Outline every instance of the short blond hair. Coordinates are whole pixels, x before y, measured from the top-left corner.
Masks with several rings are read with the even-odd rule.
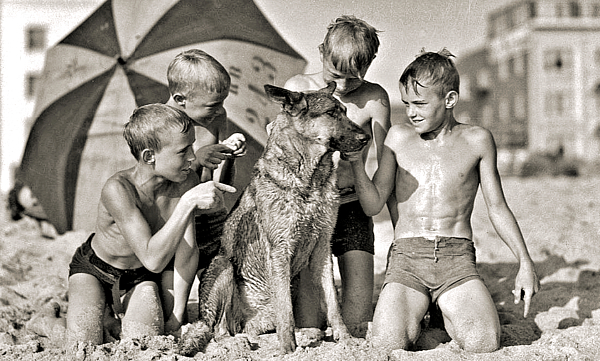
[[[178,54],[171,62],[168,67],[167,76],[169,91],[171,95],[181,93],[188,96],[198,91],[217,93],[228,91],[231,83],[230,75],[221,63],[204,51],[197,49],[191,49]]]
[[[362,70],[369,66],[377,54],[380,43],[377,34],[379,31],[364,21],[352,15],[343,15],[328,26],[328,31],[323,42],[320,46],[324,60],[330,60],[335,69],[343,73],[349,73],[359,77]]]

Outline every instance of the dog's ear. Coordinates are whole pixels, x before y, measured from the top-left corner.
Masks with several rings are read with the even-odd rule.
[[[307,108],[308,104],[303,93],[299,92],[290,91],[286,89],[266,84],[264,88],[267,95],[271,100],[281,105],[283,110],[291,116],[297,116],[304,112]]]
[[[328,95],[332,95],[333,94],[335,90],[337,85],[334,81],[328,83],[326,88],[321,89],[321,91],[322,91],[328,94]]]

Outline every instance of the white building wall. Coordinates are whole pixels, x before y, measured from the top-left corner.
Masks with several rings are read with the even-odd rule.
[[[35,97],[26,97],[26,81],[28,73],[41,73],[43,69],[45,54],[43,50],[31,52],[26,48],[27,32],[28,26],[37,25],[47,28],[46,45],[52,46],[61,40],[72,30],[89,16],[104,0],[0,0],[0,166],[0,192],[4,193],[8,191],[12,185],[15,168],[19,165],[30,127],[33,121],[31,118],[35,103]]]

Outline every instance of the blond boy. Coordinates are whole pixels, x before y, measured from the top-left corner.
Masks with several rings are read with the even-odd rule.
[[[334,95],[346,106],[348,117],[373,137],[378,160],[381,155],[386,134],[390,126],[389,94],[379,85],[365,80],[365,76],[378,50],[379,42],[376,29],[364,21],[352,16],[341,16],[328,26],[328,31],[323,42],[319,47],[323,67],[322,71],[314,74],[297,75],[288,80],[284,87],[290,90],[297,91],[317,90],[326,87],[329,82],[336,82],[336,89]],[[332,251],[337,258],[342,281],[342,316],[351,333],[356,336],[364,336],[367,322],[371,320],[373,312],[373,263],[374,247],[373,220],[362,211],[354,189],[354,179],[349,162],[340,159],[337,172],[341,201],[336,228],[332,238]],[[315,296],[310,278],[304,271],[300,276],[300,283],[295,313],[297,325],[301,327],[323,327],[323,318],[316,314],[314,304]],[[366,161],[368,151],[363,151],[362,158]]]
[[[69,267],[69,303],[67,322],[69,344],[80,342],[95,344],[103,343],[103,320],[105,307],[111,306],[122,327],[122,337],[137,337],[163,334],[164,322],[159,287],[160,273],[173,257],[176,280],[175,297],[177,306],[168,317],[171,323],[180,325],[198,261],[198,252],[195,241],[192,217],[195,212],[208,212],[223,205],[222,191],[236,191],[232,187],[213,182],[198,185],[198,178],[191,168],[195,158],[192,147],[195,140],[194,129],[188,116],[176,109],[162,104],[152,104],[136,109],[125,127],[124,136],[137,162],[134,167],[119,172],[108,179],[101,193],[95,232],[75,253]]]

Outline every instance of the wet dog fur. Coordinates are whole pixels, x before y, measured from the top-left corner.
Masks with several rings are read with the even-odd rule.
[[[199,289],[199,321],[189,326],[180,341],[180,354],[191,355],[203,350],[214,335],[244,333],[256,335],[276,330],[281,354],[293,352],[296,346],[291,287],[291,279],[308,266],[315,284],[319,285],[320,299],[336,340],[351,338],[342,319],[334,284],[330,240],[336,221],[339,204],[333,155],[335,151],[350,152],[362,150],[371,137],[347,117],[345,107],[331,95],[335,89],[335,83],[330,83],[328,87],[315,92],[294,92],[265,84],[265,92],[271,100],[280,104],[282,109],[274,122],[265,150],[255,165],[251,181],[232,210],[224,226],[220,253],[211,263],[204,275]]]

